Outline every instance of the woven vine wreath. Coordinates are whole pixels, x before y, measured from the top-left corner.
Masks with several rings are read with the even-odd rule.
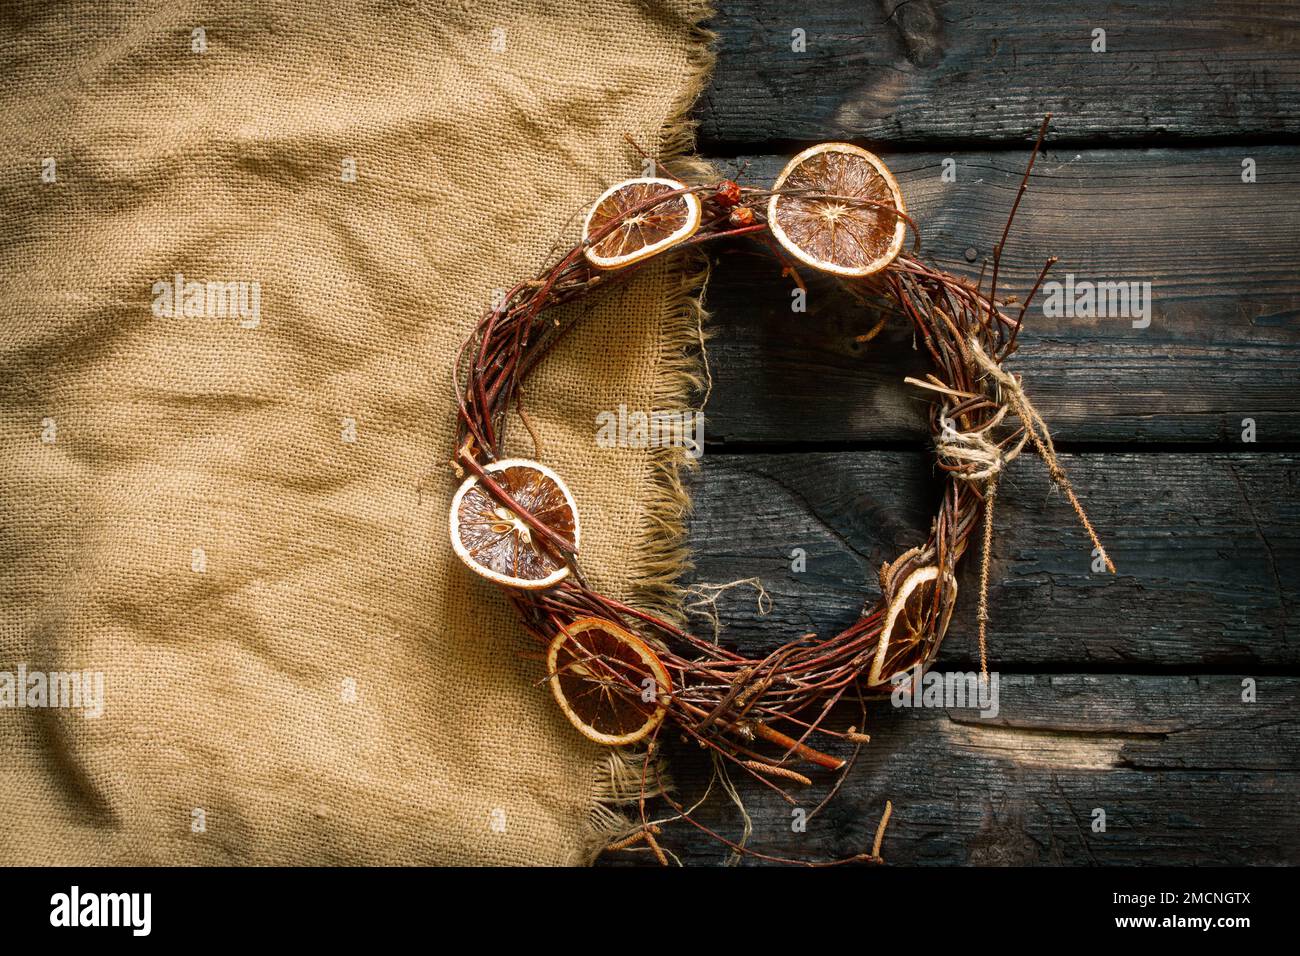
[[[903,249],[909,230],[920,244],[897,182],[879,157],[850,144],[824,143],[794,156],[770,189],[743,187],[729,180],[691,186],[665,175],[627,180],[610,188],[588,208],[581,240],[537,277],[516,283],[483,317],[457,356],[458,439],[452,466],[464,480],[452,500],[450,530],[454,551],[472,570],[504,587],[527,629],[546,646],[546,679],[563,713],[585,737],[612,746],[639,745],[640,821],[613,849],[642,845],[667,862],[645,808],[648,795],[664,798],[674,814],[739,852],[776,860],[708,829],[665,790],[650,758],[666,725],[712,753],[722,772],[737,769],[795,802],[787,788],[812,783],[802,770],[845,772],[868,738],[858,727],[834,728],[829,719],[835,704],[889,693],[895,675],[918,675],[935,660],[957,599],[956,568],[984,522],[978,641],[985,671],[988,557],[999,474],[1029,442],[1039,453],[1113,571],[1056,458],[1048,429],[1003,361],[1015,350],[1025,311],[1054,260],[1049,260],[1015,319],[996,295],[998,260],[1045,132],[1045,120],[994,258],[990,288],[934,269]],[[763,657],[748,657],[595,590],[580,571],[580,510],[561,477],[541,462],[500,457],[510,409],[533,431],[519,403],[520,385],[578,318],[555,322],[547,311],[621,283],[652,257],[743,235],[768,245],[797,283],[803,266],[835,275],[860,299],[908,319],[934,368],[922,379],[906,379],[930,397],[929,424],[946,483],[928,539],[879,569],[880,596],[852,625],[829,639],[801,635]],[[816,749],[821,739],[850,742],[854,751],[847,761]],[[878,862],[888,806],[872,850],[847,859]]]

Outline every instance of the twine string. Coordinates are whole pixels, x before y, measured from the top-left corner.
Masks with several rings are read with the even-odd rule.
[[[1063,467],[1060,463],[1047,425],[1025,393],[1020,379],[1002,369],[1000,365],[983,350],[976,336],[968,340],[969,352],[981,369],[998,383],[1013,409],[1025,427],[1029,437],[1046,466],[1050,477],[1066,495],[1078,519],[1110,574],[1116,574],[1116,568],[1107,553],[1074,490]]]
[[[992,437],[991,433],[1001,424],[1009,409],[1005,404],[981,427],[960,432],[944,410],[940,415],[940,431],[935,440],[939,461],[953,464],[952,470],[959,479],[969,482],[985,483],[996,478],[1007,464],[1016,458],[1028,441],[1028,433],[1021,434],[1018,442],[1009,449],[1004,447],[1002,442]]]
[[[939,429],[934,438],[937,456],[941,465],[958,480],[982,486],[984,499],[984,515],[978,611],[978,639],[981,674],[988,678],[987,630],[989,619],[988,597],[994,512],[999,478],[1005,467],[1031,442],[1046,465],[1050,477],[1065,493],[1078,519],[1109,572],[1115,574],[1116,570],[1061,465],[1045,421],[1025,393],[1020,378],[1007,372],[983,348],[977,335],[966,340],[968,353],[977,366],[999,385],[997,411],[979,427],[959,431],[947,405],[939,413]],[[992,435],[1002,425],[1009,411],[1014,411],[1023,426],[1018,440],[1012,446]],[[908,377],[908,383],[951,395],[951,390],[932,383]]]
[[[998,484],[996,475],[987,482],[980,573],[980,592],[978,608],[978,642],[980,658],[981,674],[984,678],[988,678],[987,628],[989,620],[988,596],[990,561],[995,504]]]
[[[948,470],[959,480],[983,486],[985,503],[980,572],[980,589],[978,607],[978,641],[981,676],[988,678],[988,649],[987,634],[989,619],[988,598],[994,510],[999,477],[1006,465],[1018,456],[1029,440],[1029,429],[1023,429],[1017,441],[1009,447],[991,435],[1002,424],[1011,406],[1003,403],[983,426],[959,432],[945,409],[939,416],[940,431],[935,437],[936,452],[941,463],[952,463]]]

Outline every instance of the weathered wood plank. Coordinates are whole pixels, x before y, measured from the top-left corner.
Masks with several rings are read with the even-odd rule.
[[[747,811],[753,822],[753,848],[805,860],[847,856],[869,849],[886,798],[895,806],[882,853],[891,864],[1065,865],[1170,865],[1293,864],[1300,862],[1296,833],[1300,828],[1300,679],[1260,678],[1255,703],[1243,702],[1242,676],[1000,675],[997,716],[986,719],[971,709],[897,709],[887,701],[870,705],[866,727],[873,736],[836,798],[799,833],[792,829],[792,807],[761,786],[740,780]],[[720,863],[727,850],[687,826],[673,825],[664,842],[690,864]],[[697,748],[672,745],[668,750],[682,798],[701,794],[710,770]],[[742,831],[738,811],[723,798],[701,807],[699,820],[735,839]],[[799,802],[808,811],[825,795],[826,781],[819,778]],[[1105,810],[1105,832],[1093,832],[1094,810]],[[842,726],[860,719],[854,708],[841,713]]]
[[[730,0],[721,6],[712,27],[720,34],[720,55],[711,85],[697,109],[705,145],[858,137],[881,143],[1023,141],[1047,111],[1055,112],[1054,136],[1076,141],[1295,136],[1300,127],[1300,8],[1286,0],[1152,3],[1096,0],[1009,0],[992,7],[977,0],[880,0],[879,4],[842,0],[795,6],[778,0]],[[1106,52],[1093,52],[1095,29],[1105,30]],[[794,51],[795,30],[803,30],[807,50]]]
[[[1054,272],[1058,280],[1151,282],[1150,327],[1135,328],[1131,317],[1051,317],[1038,304],[1028,315],[1023,349],[1012,361],[1061,441],[1240,442],[1244,418],[1255,420],[1257,442],[1274,443],[1300,439],[1300,274],[1300,147],[1233,149],[1054,152],[1040,159],[1003,260],[1000,290],[1024,296],[1050,253],[1062,257]],[[708,411],[708,440],[732,442],[849,441],[924,437],[923,400],[901,378],[925,367],[901,318],[866,347],[852,341],[876,321],[829,282],[813,282],[805,315],[792,312],[791,286],[767,253],[750,245],[720,250],[706,301],[713,315],[710,355],[716,385]],[[1027,157],[1021,151],[953,154],[957,182],[941,182],[945,154],[903,154],[892,158],[927,250],[951,271],[978,277],[979,261],[967,262],[966,250],[983,260],[1000,234]],[[773,179],[785,158],[752,157],[745,180],[765,184]],[[1257,182],[1243,184],[1241,160],[1255,158]]]
[[[991,664],[1013,670],[1028,666],[1070,670],[1294,668],[1300,659],[1300,456],[1285,454],[1140,454],[1064,455],[1062,460],[1118,568],[1118,577],[1093,572],[1089,544],[1062,495],[1052,492],[1042,464],[1029,453],[1010,466],[999,495],[991,578]],[[930,455],[905,450],[856,453],[779,455],[707,455],[692,488],[694,511],[688,528],[697,582],[722,583],[757,576],[773,599],[770,614],[758,614],[752,589],[740,586],[718,601],[725,641],[765,650],[806,631],[828,635],[851,624],[866,600],[878,597],[877,568],[924,538],[939,498]],[[953,664],[977,660],[975,612],[978,592],[978,550],[962,564],[958,605],[939,661]],[[797,548],[803,550],[804,571],[796,570]]]
[[[932,149],[891,157],[930,254],[973,278],[999,233],[1025,161],[1025,151],[972,152],[973,147],[1027,143],[1045,111],[1057,117],[1003,263],[1003,290],[1024,294],[1048,254],[1061,255],[1061,279],[1152,282],[1151,325],[1135,329],[1132,316],[1069,318],[1034,310],[1015,365],[1061,441],[1239,444],[1247,417],[1258,441],[1276,447],[1300,440],[1300,278],[1300,147],[1258,145],[1296,142],[1300,127],[1300,10],[1292,4],[1011,3],[994,10],[974,2],[888,1],[869,7],[841,0],[797,10],[770,0],[730,0],[715,19],[723,54],[698,112],[704,151],[723,156],[829,138],[852,138],[883,149]],[[1087,541],[1034,460],[1017,462],[1002,488],[992,574],[992,661],[1002,677],[999,716],[874,704],[867,725],[874,738],[837,799],[801,833],[791,830],[791,808],[761,787],[742,784],[758,849],[807,859],[848,855],[868,848],[886,797],[896,805],[884,854],[899,864],[1203,864],[1300,863],[1300,739],[1294,710],[1300,698],[1295,635],[1300,582],[1300,455],[1243,453],[1065,455],[1065,462],[1121,569],[1117,579],[1091,573]],[[875,568],[923,536],[938,492],[928,453],[897,450],[855,453],[709,455],[693,486],[692,547],[700,583],[760,577],[775,602],[766,617],[755,614],[753,592],[741,587],[720,597],[724,641],[767,649],[795,634],[843,628],[875,592]],[[706,433],[713,449],[924,439],[923,402],[900,379],[924,369],[901,322],[864,348],[852,340],[875,323],[829,284],[813,280],[807,314],[791,313],[789,285],[760,254],[738,247],[720,251],[710,290],[714,388]],[[977,576],[971,559],[940,668],[973,667]],[[702,793],[709,767],[695,747],[669,745],[683,797]],[[680,825],[664,841],[688,863],[722,862],[724,849]],[[700,812],[702,822],[738,836],[740,815],[722,799]],[[746,156],[748,182],[770,182],[786,157]],[[1181,149],[1064,149],[1064,144],[1190,145]],[[1241,701],[1244,677],[1258,678],[1259,703]],[[807,53],[790,51],[793,28],[806,31]],[[1090,51],[1096,27],[1106,30],[1107,53]],[[1091,831],[1094,808],[1107,811],[1106,833]],[[1257,182],[1242,182],[1242,160],[1255,160]],[[795,548],[804,552],[805,570],[792,571]],[[818,786],[801,805],[812,808],[825,791]],[[951,156],[957,182],[939,176]]]

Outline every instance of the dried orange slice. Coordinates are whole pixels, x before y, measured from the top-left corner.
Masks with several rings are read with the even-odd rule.
[[[586,616],[569,625],[550,642],[547,660],[550,687],[560,707],[573,725],[587,738],[606,745],[625,745],[641,740],[663,721],[672,687],[669,674],[649,646],[633,634],[604,619]]]
[[[847,143],[823,143],[800,152],[785,166],[772,188],[779,193],[769,199],[768,218],[771,230],[781,245],[800,261],[816,269],[845,276],[863,277],[883,270],[901,251],[906,232],[906,221],[889,210],[906,213],[901,190],[885,164],[874,154]]]
[[[876,686],[888,680],[901,668],[911,667],[923,658],[914,653],[919,646],[941,641],[947,629],[956,598],[957,584],[951,573],[945,575],[944,584],[936,609],[935,592],[939,578],[939,568],[933,564],[912,571],[894,593],[888,609],[868,678],[868,686]]]
[[[453,498],[450,514],[451,538],[455,552],[473,571],[500,584],[525,589],[542,589],[557,583],[569,573],[569,567],[551,548],[540,543],[537,535],[522,518],[499,502],[475,475],[462,484]],[[489,465],[484,469],[521,507],[560,536],[578,546],[580,533],[577,506],[570,492],[558,475],[539,463],[523,459],[505,459]]]
[[[693,235],[700,226],[701,205],[695,194],[685,194],[671,198],[626,218],[608,234],[593,243],[589,240],[613,221],[625,216],[629,210],[642,206],[656,196],[684,188],[682,183],[663,178],[643,177],[620,182],[604,192],[588,212],[583,228],[584,252],[590,262],[600,269],[616,269],[657,254]]]
[[[882,594],[889,596],[894,593],[894,583],[901,573],[912,570],[922,562],[923,553],[921,547],[913,547],[896,558],[894,562],[882,564],[879,579]]]

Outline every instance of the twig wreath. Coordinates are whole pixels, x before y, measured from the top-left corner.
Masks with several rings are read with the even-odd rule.
[[[957,596],[956,570],[973,536],[983,537],[978,621],[981,668],[987,674],[988,561],[1001,470],[1029,443],[1042,458],[1110,570],[1115,572],[1059,463],[1047,426],[1004,361],[1014,352],[1029,304],[1055,259],[1049,259],[1014,319],[996,297],[1000,256],[1051,116],[1045,117],[995,254],[988,288],[927,265],[915,257],[920,241],[894,177],[877,156],[850,144],[825,143],[796,155],[769,190],[740,186],[730,180],[690,186],[665,175],[628,180],[610,188],[589,207],[581,240],[538,276],[517,283],[483,316],[456,358],[459,427],[453,467],[464,480],[453,500],[449,523],[454,550],[473,570],[504,587],[526,628],[546,645],[546,679],[566,717],[587,737],[611,746],[641,745],[639,828],[609,848],[643,845],[667,862],[645,808],[647,796],[661,796],[685,820],[736,851],[769,860],[803,863],[760,853],[707,828],[658,784],[650,757],[666,724],[712,753],[721,767],[739,770],[795,803],[786,786],[811,784],[799,765],[842,774],[814,813],[832,798],[868,735],[827,725],[835,704],[889,693],[892,680],[923,673],[939,652]],[[579,566],[580,526],[577,506],[561,477],[539,462],[501,457],[507,414],[513,407],[533,432],[519,402],[520,386],[576,320],[553,322],[547,311],[620,284],[655,255],[744,235],[768,245],[798,284],[800,265],[832,273],[862,300],[873,299],[911,322],[934,367],[923,379],[905,379],[930,395],[929,425],[946,485],[926,542],[880,568],[881,595],[853,624],[829,639],[798,636],[765,656],[749,658],[591,588]],[[854,743],[853,756],[845,761],[815,748],[818,737]],[[872,852],[829,862],[880,861],[880,841],[889,812],[887,806]],[[911,253],[902,251],[908,230],[915,236]]]

